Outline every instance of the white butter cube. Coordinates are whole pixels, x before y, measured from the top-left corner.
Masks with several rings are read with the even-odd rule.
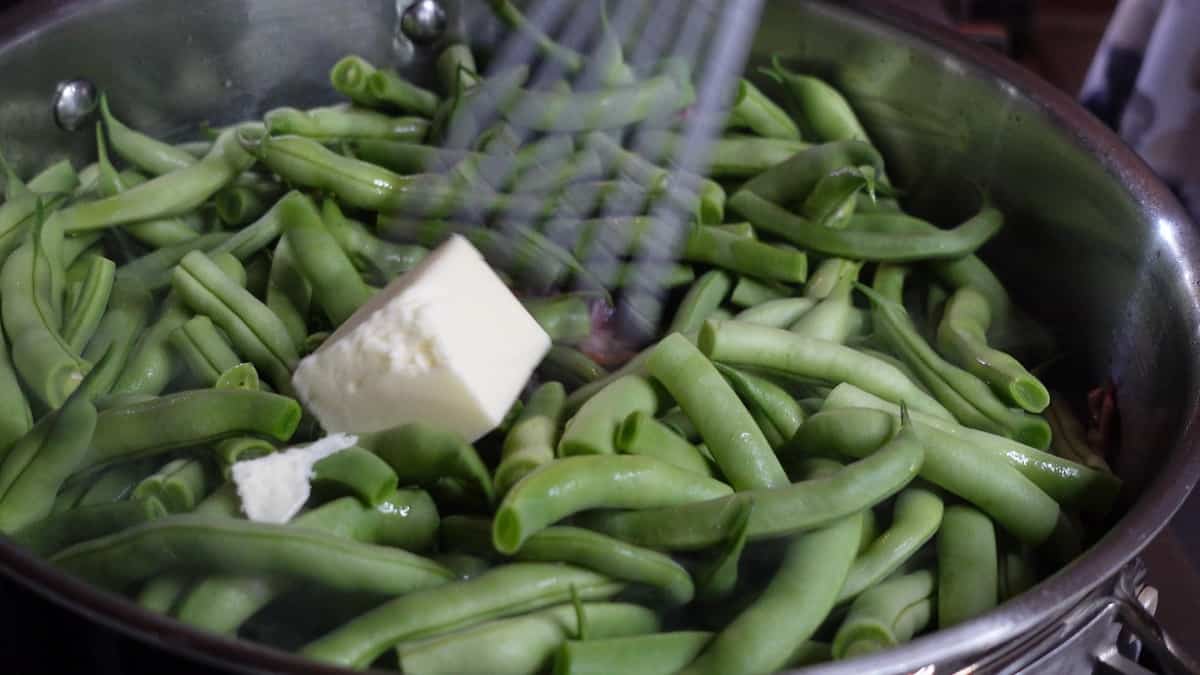
[[[457,433],[470,443],[498,425],[549,348],[550,338],[467,240],[456,235],[426,257],[419,265],[384,288],[353,315],[315,352],[302,360],[292,378],[296,391],[328,432],[371,433],[414,421],[428,422]]]

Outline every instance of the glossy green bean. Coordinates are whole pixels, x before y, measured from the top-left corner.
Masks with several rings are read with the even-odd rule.
[[[967,426],[1010,437],[1039,449],[1048,448],[1050,440],[1050,429],[1045,420],[1022,411],[1008,408],[983,381],[970,373],[945,361],[920,334],[902,304],[880,293],[865,288],[865,292],[872,304],[872,323],[887,342],[917,374],[922,382],[959,421]],[[884,266],[876,270],[876,285],[903,284],[903,270]]]
[[[800,140],[801,136],[796,124],[787,113],[748,80],[743,78],[739,81],[737,90],[731,105],[727,127],[747,128],[761,137]]]
[[[173,274],[172,282],[174,290],[188,307],[199,314],[207,315],[225,331],[235,350],[244,355],[269,377],[275,387],[281,391],[290,391],[291,373],[299,358],[290,335],[281,320],[265,305],[223,272],[213,261],[201,252],[193,252],[186,255]]]
[[[738,490],[779,487],[789,482],[770,446],[740,400],[706,356],[684,337],[674,334],[662,340],[653,350],[647,363],[648,370],[668,391],[681,408],[695,424],[726,479]]]
[[[830,228],[811,222],[743,188],[729,198],[729,205],[758,228],[776,235],[802,248],[829,255],[862,260],[904,262],[908,261],[959,258],[971,254],[997,233],[1003,224],[998,210],[987,208],[954,229],[928,233],[919,233],[902,235]]]
[[[610,603],[584,603],[579,607],[565,604],[518,617],[493,621],[447,635],[399,645],[396,650],[402,671],[414,675],[468,675],[474,673],[493,675],[533,675],[544,671],[552,662],[556,650],[569,638],[578,637],[585,628],[589,637],[608,638],[655,632],[659,626],[658,617],[651,611],[638,605]]]
[[[25,242],[5,260],[0,276],[4,300],[1,310],[4,330],[12,345],[12,361],[21,377],[34,396],[52,408],[60,406],[81,381],[91,365],[77,354],[65,340],[60,331],[65,270],[62,265],[62,231],[53,221],[36,223]]]
[[[142,524],[166,515],[166,510],[158,500],[124,500],[108,503],[86,505],[49,515],[20,529],[13,534],[13,540],[36,555],[46,557],[77,543],[101,537]]]
[[[314,489],[350,494],[368,506],[376,507],[395,491],[398,484],[398,478],[391,466],[373,453],[358,447],[352,447],[338,452],[315,463],[312,468],[311,482]]]
[[[586,300],[578,295],[564,295],[542,298],[533,298],[524,300],[522,305],[555,342],[574,343],[587,337],[592,333],[591,310]]]
[[[642,584],[657,590],[670,606],[682,606],[690,602],[694,595],[694,584],[687,570],[665,554],[631,545],[603,534],[580,528],[567,526],[553,526],[540,531],[531,536],[514,555],[515,559],[528,562],[568,563],[603,574],[615,580]]]
[[[1110,509],[1121,487],[1121,480],[1107,471],[1101,471],[1036,449],[1001,436],[969,428],[947,420],[933,417],[913,411],[914,422],[954,438],[963,446],[999,458],[1018,471],[1065,508],[1080,508],[1089,512],[1104,513]],[[851,407],[870,408],[889,413],[895,418],[899,415],[898,407],[852,385],[844,384],[836,386],[826,399],[824,410]]]
[[[78,395],[72,396],[56,411],[45,416],[23,437],[14,444],[0,465],[0,532],[11,534],[49,515],[60,488],[84,458],[97,425],[97,410],[82,389]]]
[[[705,457],[686,439],[682,437],[669,427],[643,411],[636,411],[628,416],[617,428],[614,445],[619,452],[648,456],[698,474],[711,477],[714,473]]]
[[[599,600],[618,593],[624,585],[592,572],[565,565],[537,563],[519,563],[495,568],[476,578],[398,597],[364,614],[310,643],[301,650],[301,655],[323,662],[361,669],[366,667],[387,649],[403,641],[445,633],[487,621],[562,603],[575,595],[582,600]]]
[[[785,440],[790,439],[800,427],[805,417],[804,412],[791,394],[767,378],[721,364],[717,364],[718,370],[749,408],[760,411]]]
[[[832,476],[795,483],[780,488],[746,491],[728,497],[674,507],[636,511],[590,515],[582,520],[583,525],[632,543],[662,550],[695,550],[727,540],[746,501],[754,503],[748,526],[748,537],[752,541],[777,537],[821,527],[875,505],[904,488],[919,473],[924,453],[913,431],[905,430],[872,455],[847,466]]]
[[[102,94],[100,100],[100,114],[114,151],[122,158],[144,171],[153,175],[161,175],[189,167],[196,163],[197,159],[185,150],[160,141],[132,129],[116,118],[112,113],[106,95]]]
[[[869,141],[868,136],[849,104],[839,91],[818,78],[795,73],[782,66],[777,58],[772,61],[772,67],[762,71],[777,81],[782,86],[792,113],[799,121],[806,136],[824,141],[854,140]]]
[[[399,547],[409,550],[427,549],[436,529],[438,516],[436,508],[426,492],[411,490],[392,491],[376,508],[366,507],[354,498],[344,498],[329,502],[297,516],[292,523],[293,527],[317,531],[334,537],[338,540]],[[259,610],[297,585],[295,580],[279,576],[237,575],[223,574],[201,578],[181,601],[174,615],[184,623],[215,632],[231,634]]]
[[[79,203],[55,214],[55,218],[66,233],[81,232],[187,213],[198,207],[252,164],[255,158],[243,149],[236,138],[239,131],[248,126],[227,129],[221,133],[208,155],[190,166],[167,173],[116,195],[90,202]]]
[[[408,81],[392,70],[376,70],[367,77],[366,90],[375,100],[401,110],[418,114],[427,117],[432,117],[441,101],[438,95]]]
[[[99,256],[88,256],[80,260],[86,265],[83,279],[79,283],[79,292],[75,302],[67,307],[62,329],[62,336],[74,353],[80,354],[96,330],[107,306],[112,290],[116,267],[112,260]]]
[[[565,399],[564,386],[558,382],[550,381],[540,386],[532,393],[523,409],[505,437],[501,452],[501,460],[495,472],[495,493],[502,498],[514,484],[530,472],[554,459]]]
[[[99,414],[90,450],[81,468],[149,455],[175,448],[199,445],[230,436],[245,434],[259,434],[282,441],[289,439],[299,423],[301,414],[300,406],[291,398],[263,392],[242,390],[200,389],[190,390],[106,409]]]
[[[358,445],[376,454],[393,468],[399,478],[400,484],[412,484],[427,485],[443,477],[454,478],[487,504],[491,504],[495,497],[491,476],[475,449],[456,434],[422,422],[414,422],[380,432],[359,435]]]
[[[168,341],[188,367],[192,374],[205,386],[211,386],[216,383],[222,372],[242,362],[225,337],[208,316],[196,316],[188,320],[171,332]]]
[[[855,555],[863,522],[860,514],[854,514],[815,531],[798,536],[788,543],[780,567],[759,597],[713,638],[698,658],[680,673],[685,675],[752,673],[769,673],[785,665],[795,650],[812,636],[831,610]]]
[[[401,174],[444,173],[467,158],[472,157],[479,161],[485,161],[481,156],[465,151],[448,149],[417,143],[376,139],[354,139],[349,144],[355,158],[379,165]]]
[[[798,152],[805,150],[810,145],[802,141],[727,134],[709,143],[708,174],[713,177],[743,178],[755,176],[784,161]],[[671,131],[641,131],[636,138],[636,146],[651,156],[673,156],[684,143],[683,137]]]
[[[901,372],[883,361],[838,344],[809,338],[788,331],[734,321],[715,322],[709,321],[702,328],[699,339],[700,350],[714,360],[732,365],[768,369],[832,383],[848,382],[892,401],[904,401],[913,409],[948,420],[953,418],[938,402],[919,388]]]
[[[728,274],[720,270],[710,270],[696,280],[680,302],[667,332],[672,333],[679,332],[684,333],[697,330],[706,319],[725,301],[733,286],[733,281]]]
[[[590,454],[612,454],[616,452],[613,444],[616,428],[631,413],[639,411],[655,414],[663,404],[663,394],[655,384],[638,375],[628,375],[608,382],[582,404],[568,420],[558,443],[558,455],[563,456]]]
[[[173,217],[163,217],[125,224],[122,229],[136,239],[154,248],[176,245],[194,239],[200,232],[181,219]],[[145,183],[147,179],[140,174],[133,172],[118,173],[110,162],[106,146],[98,124],[97,129],[97,148],[99,173],[96,187],[97,195],[102,198],[112,197]]]
[[[685,239],[682,255],[685,260],[709,264],[742,274],[754,276],[759,278],[798,283],[803,282],[807,276],[807,258],[804,252],[769,244],[738,236],[705,226],[693,226]]]
[[[493,530],[493,543],[498,551],[508,554],[516,552],[531,535],[574,513],[596,508],[651,508],[684,504],[728,495],[732,490],[725,484],[652,458],[630,455],[587,455],[565,458],[546,464],[526,476],[511,488],[497,509]]]
[[[888,529],[873,540],[856,558],[838,596],[838,603],[855,598],[864,591],[876,585],[896,571],[935,535],[941,523],[944,507],[942,500],[935,493],[919,488],[908,488],[900,493],[893,507],[892,522]]]
[[[263,120],[268,133],[275,135],[294,135],[323,141],[362,138],[374,138],[399,141],[420,142],[424,140],[430,123],[421,117],[394,117],[374,111],[335,105],[304,110],[288,107],[272,109],[265,114]]]
[[[170,516],[105,537],[78,544],[55,554],[50,560],[60,568],[106,588],[121,589],[138,582],[174,570],[244,574],[275,574],[339,590],[388,594],[400,594],[445,583],[453,577],[449,571],[431,561],[399,549],[344,540],[321,532],[276,525],[188,514]]]
[[[374,294],[374,290],[365,283],[346,254],[341,248],[311,201],[303,198],[281,204],[279,215],[284,227],[284,233],[297,268],[313,289],[313,298],[334,326],[341,325]],[[340,212],[330,212],[331,218],[341,216]]]
[[[937,587],[937,619],[939,628],[946,628],[983,614],[998,604],[998,563],[995,532],[991,520],[981,512],[966,506],[951,506],[946,509],[937,539],[938,570]]]
[[[692,662],[712,639],[712,633],[704,631],[679,631],[626,637],[580,640],[568,640],[562,644],[555,657],[553,675],[607,675],[611,673],[635,673],[639,675],[673,675]]]
[[[982,293],[970,287],[958,289],[947,303],[937,331],[937,346],[946,357],[985,382],[997,393],[1028,412],[1040,413],[1050,404],[1050,395],[1045,386],[1013,357],[989,346],[986,338],[992,319],[988,301]]]
[[[367,85],[368,78],[376,71],[374,66],[358,55],[350,54],[337,61],[331,69],[329,75],[329,79],[334,89],[351,100],[356,104],[367,107],[374,107],[379,105],[380,101],[369,92]]]
[[[922,570],[914,573],[890,579],[866,590],[855,599],[837,631],[832,644],[832,654],[835,659],[850,658],[882,650],[906,641],[927,625],[932,617],[931,597],[934,593],[935,581],[933,571]]]

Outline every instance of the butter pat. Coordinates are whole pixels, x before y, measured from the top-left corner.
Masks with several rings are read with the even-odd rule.
[[[241,501],[243,511],[251,521],[282,524],[287,523],[304,505],[311,493],[312,467],[322,459],[354,445],[358,441],[356,436],[344,434],[332,434],[306,446],[299,446],[251,460],[237,462],[231,468],[231,475]]]
[[[317,351],[302,360],[292,378],[296,391],[327,432],[370,433],[420,420],[456,433],[470,443],[498,425],[549,348],[550,338],[467,240],[456,234],[407,273],[381,290],[343,324]]]

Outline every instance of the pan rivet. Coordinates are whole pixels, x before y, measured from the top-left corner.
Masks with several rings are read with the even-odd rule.
[[[74,131],[81,128],[88,120],[96,110],[98,102],[98,92],[96,87],[91,81],[84,79],[74,79],[61,82],[57,85],[53,101],[53,111],[55,120],[59,127],[67,131]]]
[[[417,43],[429,43],[440,37],[447,28],[447,18],[445,10],[437,0],[416,0],[405,10],[401,20],[401,29],[406,36]]]

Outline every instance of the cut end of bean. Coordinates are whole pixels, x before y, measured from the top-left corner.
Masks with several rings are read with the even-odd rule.
[[[1049,448],[1052,437],[1051,428],[1046,421],[1038,417],[1029,416],[1015,431],[1015,440],[1034,448],[1041,450],[1045,450]]]
[[[1050,394],[1044,385],[1038,380],[1031,378],[1018,378],[1009,385],[1009,396],[1022,408],[1033,413],[1040,413],[1048,407],[1050,402]]]
[[[493,527],[493,544],[497,551],[506,555],[512,555],[518,551],[524,539],[519,515],[512,508],[502,507],[495,516]]]

